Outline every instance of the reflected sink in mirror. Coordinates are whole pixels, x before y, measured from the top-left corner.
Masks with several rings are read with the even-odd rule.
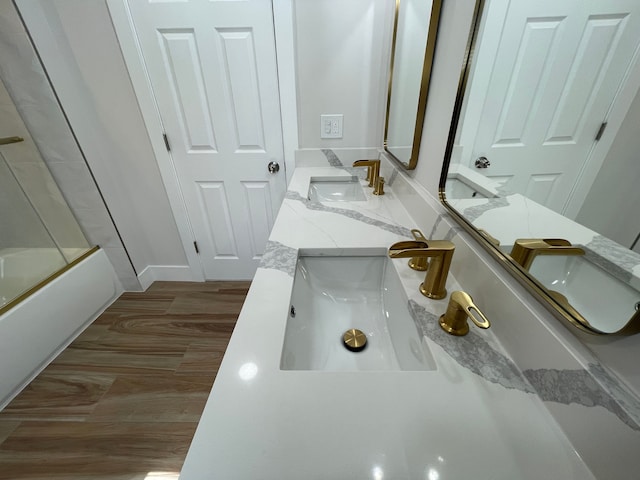
[[[469,185],[463,181],[459,179],[447,179],[445,188],[447,196],[451,196],[451,198],[456,199],[481,198],[488,198],[485,194]]]
[[[562,303],[562,297],[558,297],[557,293],[565,297],[570,305],[587,320],[590,327],[599,333],[613,333],[617,332],[626,326],[636,312],[636,303],[640,301],[640,293],[629,285],[590,261],[587,256],[546,256],[540,255],[535,258],[529,270],[545,288],[549,290],[555,299]]]
[[[281,370],[359,371],[424,370],[435,370],[435,363],[419,329],[408,311],[408,301],[395,268],[386,256],[302,256],[298,259],[286,328],[281,361]],[[354,328],[360,330],[366,335],[366,346],[361,352],[348,351],[343,342],[343,333]]]
[[[333,202],[356,201],[367,201],[363,189],[357,176],[334,176],[332,177],[311,177],[308,195],[309,200],[317,202]]]

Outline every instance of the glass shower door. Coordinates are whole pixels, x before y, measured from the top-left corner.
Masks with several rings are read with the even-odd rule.
[[[10,169],[2,153],[5,147],[0,145],[0,308],[21,295],[58,270],[66,266],[67,262],[41,221]]]
[[[89,250],[90,246],[52,176],[3,82],[0,80],[0,313],[9,308],[24,295],[41,285],[50,277]]]

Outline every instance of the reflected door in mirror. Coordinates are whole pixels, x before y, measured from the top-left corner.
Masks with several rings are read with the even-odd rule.
[[[582,170],[589,162],[594,143],[602,134],[602,126],[623,82],[628,81],[628,68],[634,56],[640,35],[640,18],[629,18],[629,8],[639,9],[636,0],[613,0],[605,2],[583,2],[579,0],[546,0],[534,2],[514,1],[493,1],[489,3],[482,27],[477,60],[474,64],[465,117],[460,136],[461,162],[471,167],[475,158],[486,155],[492,165],[480,173],[497,181],[504,193],[519,193],[559,213],[564,213],[575,188],[590,188],[579,181]]]

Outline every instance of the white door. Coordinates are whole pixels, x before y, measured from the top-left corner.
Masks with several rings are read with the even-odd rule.
[[[479,65],[473,74],[473,81],[485,87],[471,90],[467,104],[467,111],[473,111],[471,125],[464,125],[461,139],[469,145],[474,141],[472,149],[463,148],[464,159],[472,169],[476,158],[484,156],[490,160],[490,167],[477,171],[502,182],[507,192],[518,192],[558,212],[562,212],[617,94],[625,81],[640,41],[640,2],[636,0],[493,0],[490,4],[478,51]]]
[[[206,279],[250,279],[254,275],[286,188],[273,25],[272,6],[269,0],[222,1],[200,0],[171,0],[153,1],[129,0],[129,7],[171,154]],[[279,173],[269,173],[268,164],[273,161],[281,165]]]

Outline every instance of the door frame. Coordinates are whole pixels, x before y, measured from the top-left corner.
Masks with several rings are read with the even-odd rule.
[[[136,33],[127,0],[106,0],[107,5],[145,125],[178,230],[187,259],[193,281],[205,281],[204,269],[199,256],[194,247],[194,235],[172,156],[167,150],[163,139],[164,129]],[[276,65],[278,77],[280,113],[282,127],[284,164],[286,174],[285,181],[288,184],[295,168],[295,151],[298,147],[297,106],[294,42],[295,38],[294,23],[293,0],[269,0],[272,6],[276,54]]]

